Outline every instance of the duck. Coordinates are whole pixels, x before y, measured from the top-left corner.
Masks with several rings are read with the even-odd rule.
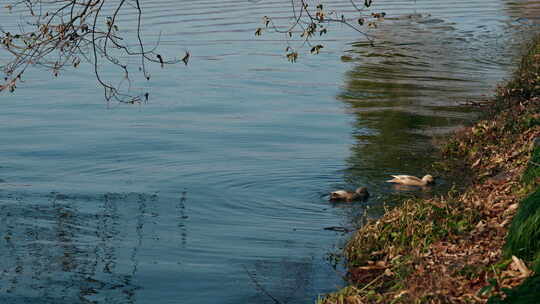
[[[358,200],[364,200],[368,198],[369,194],[366,187],[359,187],[353,192],[344,190],[340,190],[334,191],[330,193],[330,201],[343,201],[350,202]]]
[[[421,186],[421,187],[429,185],[434,183],[434,179],[430,174],[426,175],[421,179],[417,177],[408,175],[392,175],[393,179],[386,181],[390,183],[395,183],[412,186]]]

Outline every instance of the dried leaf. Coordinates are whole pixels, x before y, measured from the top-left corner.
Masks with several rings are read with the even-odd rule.
[[[513,263],[512,264],[518,269],[521,274],[521,277],[525,278],[530,276],[531,272],[522,260],[515,256],[512,256]]]

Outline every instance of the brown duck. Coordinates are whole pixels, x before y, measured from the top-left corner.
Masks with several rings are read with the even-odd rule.
[[[360,200],[364,200],[368,198],[369,194],[366,187],[359,187],[353,192],[348,191],[344,190],[340,190],[334,191],[330,193],[330,201],[341,201],[350,202]]]

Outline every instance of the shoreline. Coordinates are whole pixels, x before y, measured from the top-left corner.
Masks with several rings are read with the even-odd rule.
[[[318,299],[317,304],[388,303],[524,303],[528,296],[539,297],[540,245],[537,240],[540,234],[540,195],[538,191],[540,172],[540,36],[536,36],[531,43],[512,79],[498,90],[487,116],[450,136],[440,148],[446,165],[451,167],[457,165],[467,167],[471,174],[471,182],[461,191],[452,189],[440,197],[407,199],[399,206],[386,210],[381,218],[370,221],[355,232],[344,249],[348,286]]]

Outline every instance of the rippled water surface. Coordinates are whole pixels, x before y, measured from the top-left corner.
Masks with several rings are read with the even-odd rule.
[[[473,120],[477,112],[457,105],[460,101],[484,99],[502,79],[508,78],[521,42],[535,30],[540,1],[406,1],[398,0],[374,1],[374,11],[385,11],[388,17],[368,33],[376,38],[372,47],[363,36],[339,25],[331,27],[322,53],[313,57],[305,47],[295,65],[282,56],[287,43],[282,35],[266,33],[260,38],[253,35],[265,14],[286,25],[292,10],[288,1],[152,1],[143,1],[145,37],[154,41],[160,36],[164,56],[177,56],[189,50],[193,55],[189,66],[152,67],[152,82],[140,84],[140,91],[150,91],[150,103],[140,106],[106,105],[88,69],[65,71],[55,80],[45,71],[34,69],[15,94],[2,93],[0,116],[0,303],[274,303],[269,294],[283,303],[306,303],[342,284],[338,274],[324,258],[342,245],[346,236],[322,229],[331,226],[353,226],[352,219],[363,212],[364,205],[330,205],[325,194],[336,187],[368,186],[373,195],[366,205],[380,207],[386,194],[399,191],[382,182],[392,173],[423,174],[429,170],[431,138]],[[14,31],[19,20],[17,13],[6,15],[5,9],[0,16],[2,28]],[[326,5],[353,17],[349,1],[333,1]],[[127,11],[120,26],[128,33],[133,27],[134,16]],[[442,178],[438,187],[450,184]]]

